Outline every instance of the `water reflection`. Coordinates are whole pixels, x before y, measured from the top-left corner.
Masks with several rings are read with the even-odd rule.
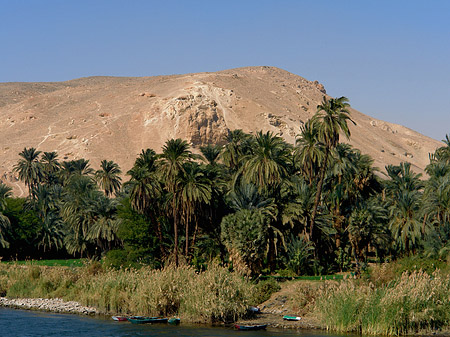
[[[247,337],[258,336],[272,337],[279,336],[328,337],[337,336],[319,332],[305,331],[268,329],[267,331],[237,331],[232,328],[216,327],[182,324],[178,326],[173,326],[165,324],[143,325],[134,325],[127,322],[116,322],[106,317],[100,318],[94,318],[82,316],[66,314],[60,314],[2,308],[0,308],[0,336],[16,337],[62,336],[118,336],[122,337],[135,336],[165,336],[169,337],[174,336],[178,337],[197,336],[211,337],[234,336],[243,336]]]

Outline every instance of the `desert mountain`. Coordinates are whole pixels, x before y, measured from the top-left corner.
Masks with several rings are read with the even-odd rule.
[[[89,160],[96,169],[102,159],[115,160],[126,173],[142,149],[151,148],[158,152],[167,139],[180,137],[187,140],[195,147],[208,143],[220,143],[229,130],[242,129],[247,132],[272,131],[281,135],[289,142],[294,143],[302,123],[312,117],[326,92],[323,85],[274,67],[248,67],[211,73],[132,78],[128,77],[90,77],[63,82],[41,83],[0,83],[0,180],[14,187],[20,195],[20,187],[11,169],[19,158],[18,154],[25,147],[34,147],[42,151],[57,151],[61,160],[84,158]],[[428,154],[443,144],[402,126],[378,120],[352,109],[352,118],[357,124],[351,127],[352,137],[350,143],[375,159],[375,165],[383,169],[385,165],[409,161],[416,172],[422,172],[428,162]]]

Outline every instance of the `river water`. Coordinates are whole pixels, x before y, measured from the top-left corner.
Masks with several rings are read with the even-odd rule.
[[[106,317],[102,318],[96,317],[95,318],[77,315],[48,313],[36,311],[20,310],[5,308],[0,308],[0,337],[25,337],[54,336],[62,337],[71,336],[81,336],[85,337],[96,336],[118,336],[122,337],[135,336],[163,336],[168,337],[175,336],[179,337],[192,336],[216,337],[233,336],[242,336],[249,337],[258,336],[273,337],[277,336],[328,337],[336,337],[325,333],[310,332],[290,330],[283,330],[269,329],[266,331],[237,331],[231,328],[205,326],[181,324],[178,326],[173,326],[165,324],[157,324],[151,325],[147,324],[139,325],[135,325],[128,322],[116,322]]]

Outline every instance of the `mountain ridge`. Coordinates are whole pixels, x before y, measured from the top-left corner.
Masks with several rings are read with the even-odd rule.
[[[184,138],[195,147],[208,143],[220,143],[231,129],[241,129],[246,132],[269,131],[280,134],[287,141],[293,144],[303,122],[312,117],[326,92],[323,85],[275,67],[257,66],[189,74],[134,77],[92,76],[61,82],[18,82],[0,83],[0,124],[2,131],[0,138],[0,178],[7,183],[18,185],[15,175],[11,171],[24,147],[34,147],[42,151],[57,151],[61,160],[77,159],[82,157],[90,160],[93,167],[97,167],[102,159],[115,160],[125,173],[130,168],[141,150],[149,147],[159,152],[164,142],[171,138]],[[409,161],[416,172],[423,173],[430,153],[444,144],[403,126],[375,119],[351,108],[351,116],[357,125],[350,125],[352,136],[349,143],[372,157],[376,166],[383,170],[385,165]]]

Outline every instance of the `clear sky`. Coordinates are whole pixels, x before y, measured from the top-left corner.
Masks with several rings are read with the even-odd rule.
[[[220,70],[237,67],[262,65],[275,66],[312,80],[322,82],[330,95],[348,97],[353,107],[373,117],[404,125],[439,140],[450,134],[450,1],[442,0],[347,0],[271,0],[154,0],[0,0],[0,82],[31,81],[59,81],[94,75],[133,76],[165,75]]]

